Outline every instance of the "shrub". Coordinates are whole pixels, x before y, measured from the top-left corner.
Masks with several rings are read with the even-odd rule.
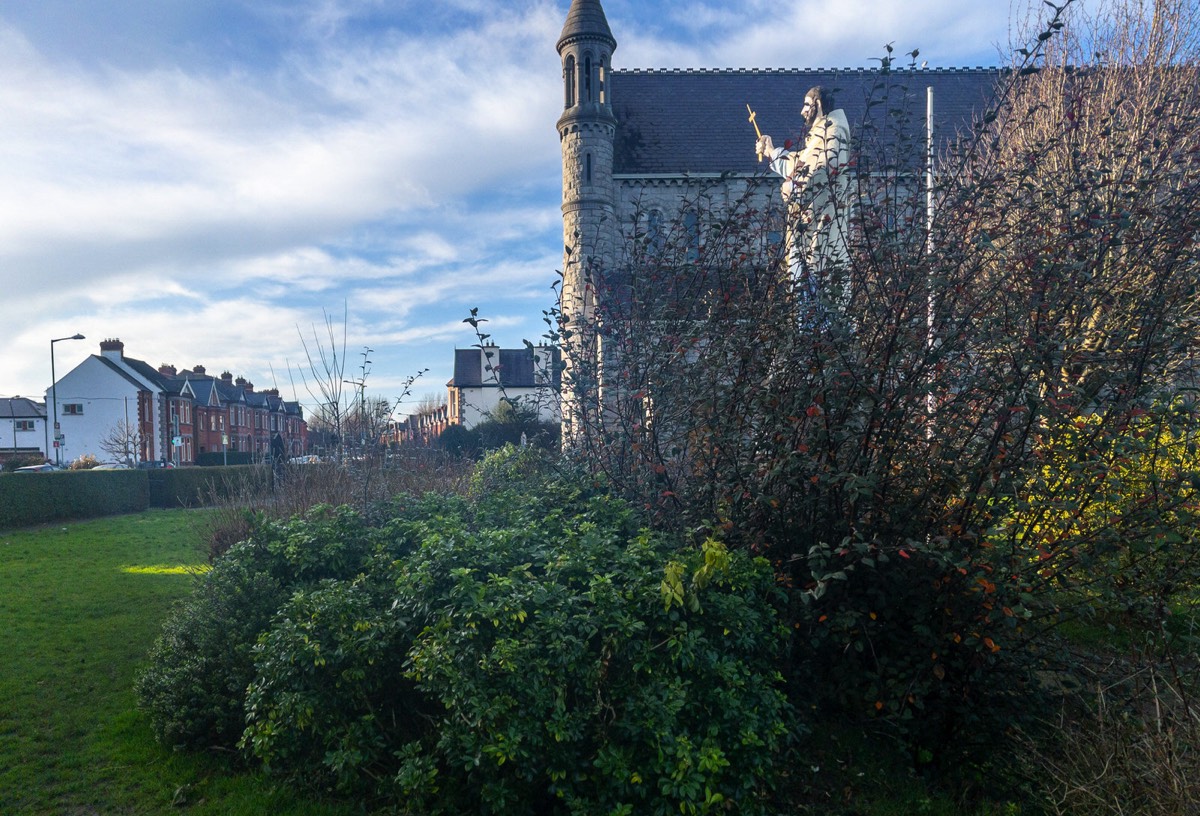
[[[430,610],[410,653],[409,674],[432,704],[433,727],[405,747],[396,781],[407,800],[424,813],[460,813],[486,806],[494,813],[698,813],[731,808],[743,813],[759,813],[776,774],[787,717],[777,666],[784,636],[772,604],[777,591],[768,565],[742,554],[731,554],[714,542],[705,553],[678,549],[667,540],[638,529],[634,515],[624,503],[557,483],[548,496],[541,490],[525,495],[505,527],[468,532],[451,524],[428,528],[423,545],[398,576],[398,610],[411,617]]]
[[[409,636],[407,621],[392,612],[383,564],[368,577],[324,583],[298,591],[289,599],[255,648],[255,678],[246,691],[245,731],[240,745],[271,769],[302,774],[311,786],[371,792],[375,782],[393,773],[398,740],[417,729],[414,684],[403,675]]]
[[[69,470],[88,470],[96,468],[100,463],[93,454],[84,454],[71,462],[69,466]]]
[[[3,462],[2,467],[3,472],[11,472],[21,467],[41,464],[47,460],[40,455],[18,455],[9,457]]]
[[[244,727],[243,711],[245,690],[253,677],[252,645],[287,597],[287,590],[275,577],[232,555],[219,561],[212,570],[200,576],[192,594],[174,608],[149,654],[149,665],[136,679],[135,688],[140,706],[149,713],[152,726],[159,741],[167,745],[201,750],[233,748]]]
[[[1046,723],[1047,737],[1026,740],[1023,768],[1041,795],[1044,812],[1057,816],[1116,816],[1127,813],[1190,814],[1200,812],[1200,713],[1191,695],[1157,667],[1148,665],[1129,677],[1098,684],[1083,710],[1069,715],[1065,709],[1056,720]]]
[[[294,591],[317,585],[322,580],[353,577],[365,568],[376,549],[376,533],[352,509],[318,506],[304,516],[283,522],[259,519],[248,539],[236,545],[214,563],[212,569],[199,577],[193,594],[173,610],[150,653],[148,666],[135,683],[140,705],[148,711],[156,734],[165,744],[198,748],[234,748],[244,729],[245,691],[254,677],[253,646]]]
[[[356,570],[305,569],[301,555],[288,556],[286,573],[314,579],[295,587],[254,646],[242,747],[277,773],[364,796],[382,796],[428,814],[486,811],[493,813],[696,813],[725,808],[756,814],[777,773],[789,716],[777,664],[786,637],[774,605],[780,596],[768,564],[709,541],[704,551],[682,550],[669,539],[644,531],[631,508],[584,481],[554,474],[545,452],[510,447],[482,462],[468,498],[444,496],[397,500],[375,532],[379,552]],[[290,539],[305,540],[304,523],[295,521]]]
[[[162,507],[191,507],[210,502],[215,502],[232,495],[237,495],[268,489],[272,473],[265,466],[245,465],[219,468],[171,468],[146,471],[150,480],[152,505]]]
[[[439,436],[437,442],[438,446],[451,454],[473,458],[478,454],[481,444],[478,431],[456,424],[447,426]]]

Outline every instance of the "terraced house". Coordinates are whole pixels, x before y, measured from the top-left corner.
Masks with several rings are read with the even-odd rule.
[[[255,391],[253,384],[226,371],[214,378],[201,364],[185,370],[165,364],[156,368],[143,361],[125,355],[122,341],[108,338],[100,343],[100,353],[89,357],[60,378],[55,387],[47,390],[48,405],[57,393],[57,410],[63,439],[60,457],[66,463],[89,453],[102,461],[112,459],[110,440],[120,437],[128,438],[137,461],[168,461],[178,465],[194,464],[205,454],[249,453],[255,460],[267,456],[273,437],[278,433],[289,455],[300,455],[307,449],[307,426],[300,403],[282,399],[277,390]]]

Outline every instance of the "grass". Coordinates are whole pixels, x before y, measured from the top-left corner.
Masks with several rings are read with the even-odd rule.
[[[154,510],[143,513],[0,533],[0,719],[0,813],[83,816],[174,813],[232,816],[269,813],[302,816],[338,816],[361,812],[358,808],[299,797],[272,780],[237,768],[229,758],[175,753],[155,743],[146,717],[136,709],[133,679],[172,602],[190,590],[193,570],[202,569],[206,559],[199,532],[206,511]]]

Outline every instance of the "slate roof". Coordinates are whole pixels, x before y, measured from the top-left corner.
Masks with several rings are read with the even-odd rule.
[[[481,350],[477,348],[455,350],[454,376],[449,384],[459,388],[474,387],[534,388],[540,385],[535,376],[534,355],[528,348],[514,349],[495,349],[495,356],[488,362],[499,370],[483,374],[481,362]],[[558,366],[553,366],[554,375],[557,379]]]
[[[131,374],[123,367],[107,357],[100,355],[92,355],[92,358],[98,360],[102,364],[110,369],[139,390],[145,390],[146,386],[144,382],[138,379]],[[129,362],[128,357],[123,360]],[[151,382],[156,382],[156,380],[151,380]]]
[[[796,139],[803,131],[799,110],[806,90],[818,84],[833,92],[837,106],[845,109],[854,137],[858,137],[873,89],[881,82],[890,83],[889,108],[904,109],[923,144],[927,85],[934,88],[935,133],[942,145],[982,114],[986,102],[1004,73],[999,68],[894,70],[884,75],[877,69],[846,69],[613,70],[611,80],[613,108],[618,121],[614,160],[615,174],[674,175],[684,173],[716,174],[730,172],[748,175],[762,173],[765,166],[757,162],[754,154],[755,132],[748,119],[747,104],[756,111],[759,127],[781,147],[784,139]],[[873,107],[873,116],[885,116],[883,105]]]
[[[607,40],[612,48],[616,43],[605,16],[600,0],[573,0],[563,27],[557,46],[560,52],[565,44],[575,39],[586,37],[597,37]]]
[[[212,397],[213,393],[216,389],[216,383],[213,378],[205,375],[198,376],[194,375],[186,375],[192,390],[195,395],[196,402],[201,405],[208,406],[212,401]]]
[[[143,361],[123,355],[122,358],[123,362],[137,373],[164,391],[170,390],[165,377],[154,367]]]
[[[28,398],[15,397],[13,398],[0,398],[0,419],[46,419],[46,408],[44,404],[36,402]]]

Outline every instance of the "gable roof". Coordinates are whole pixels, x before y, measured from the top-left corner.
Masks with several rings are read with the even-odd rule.
[[[141,360],[122,355],[122,362],[140,376],[164,392],[169,390],[167,382],[161,373],[154,367]]]
[[[832,92],[837,106],[845,110],[854,138],[859,136],[873,88],[888,85],[888,104],[870,106],[873,119],[900,114],[910,117],[908,127],[923,145],[927,86],[934,89],[935,136],[944,145],[979,117],[1005,71],[999,68],[898,70],[838,69],[613,70],[611,80],[613,107],[618,122],[614,153],[614,171],[616,175],[761,174],[766,166],[756,161],[754,127],[748,120],[747,104],[755,111],[761,132],[772,135],[777,147],[804,132],[799,109],[806,91],[817,84]]]
[[[147,383],[139,378],[131,371],[117,362],[103,355],[91,355],[90,359],[94,359],[117,374],[140,391],[147,390]]]
[[[0,398],[0,419],[46,419],[46,406],[29,398],[15,397],[13,398]]]
[[[495,370],[483,373],[483,350],[477,348],[455,349],[454,378],[447,384],[460,388],[498,387],[515,388],[534,388],[546,385],[538,380],[535,369],[534,352],[528,348],[508,349],[489,347],[494,356],[488,362]],[[551,363],[551,370],[556,382],[558,377],[557,349],[551,352],[555,358]]]

